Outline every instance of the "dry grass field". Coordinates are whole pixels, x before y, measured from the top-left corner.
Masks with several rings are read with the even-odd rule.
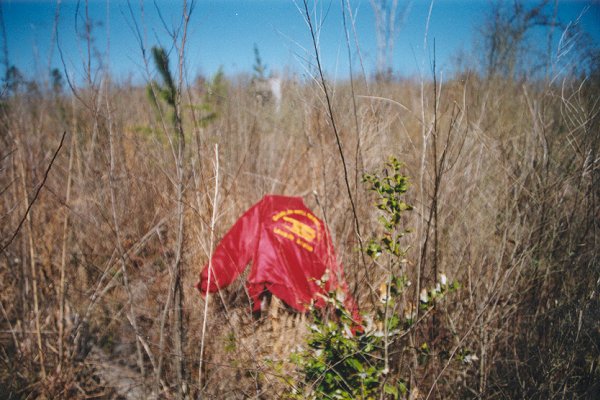
[[[76,87],[53,90],[50,84],[18,82],[4,88],[0,110],[0,399],[50,398],[146,398],[267,399],[292,398],[307,379],[289,357],[305,346],[311,318],[282,311],[276,316],[252,317],[242,278],[206,303],[193,286],[219,239],[247,208],[269,193],[301,196],[330,229],[351,290],[367,320],[381,309],[379,288],[393,276],[403,275],[410,281],[392,311],[399,314],[418,302],[421,288],[435,287],[442,274],[460,283],[394,340],[374,352],[384,359],[387,370],[378,375],[381,382],[402,382],[405,392],[380,389],[375,399],[511,398],[600,398],[600,70],[596,51],[590,69],[541,77],[491,75],[467,69],[443,80],[434,72],[422,79],[367,79],[355,76],[353,81],[322,81],[316,68],[313,80],[283,76],[281,104],[257,98],[251,76],[219,76],[174,84],[172,104],[158,93],[169,89],[159,73],[150,89],[101,77]],[[401,259],[374,260],[363,255],[368,240],[382,235],[372,192],[362,178],[365,173],[381,174],[390,155],[399,159],[410,184],[404,200],[414,208],[402,214],[402,225],[410,230],[401,240],[404,251]]]

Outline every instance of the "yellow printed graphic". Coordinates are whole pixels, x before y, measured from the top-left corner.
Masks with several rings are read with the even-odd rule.
[[[284,210],[276,214],[272,217],[273,221],[276,221],[280,219],[285,216],[294,214],[297,215],[307,216],[310,220],[316,221],[316,217],[315,217],[303,210],[293,210],[287,209],[289,210]]]
[[[292,225],[286,225],[285,228],[296,235],[308,242],[314,241],[316,234],[315,230],[309,226],[297,220],[290,217],[284,216],[283,220],[290,223]]]
[[[310,245],[299,239],[297,239],[295,243],[307,250],[311,252],[313,252],[313,246]]]
[[[280,229],[276,227],[274,229],[274,233],[275,233],[290,240],[294,240],[294,236],[291,234]]]
[[[275,214],[272,218],[273,221],[283,220],[287,223],[273,228],[273,232],[280,236],[293,241],[302,248],[313,253],[314,247],[310,244],[319,239],[318,239],[320,232],[320,221],[312,214],[303,210],[296,210],[288,209]],[[293,217],[293,215],[299,215],[308,219],[314,224],[314,228],[304,223]]]

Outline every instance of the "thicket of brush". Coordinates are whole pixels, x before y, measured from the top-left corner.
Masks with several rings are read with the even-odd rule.
[[[321,84],[285,77],[281,108],[257,98],[251,78],[217,76],[188,85],[164,78],[173,72],[160,67],[161,50],[154,51],[158,79],[146,88],[111,81],[109,76],[70,91],[13,81],[3,94],[0,115],[0,235],[1,239],[0,398],[114,398],[128,394],[139,397],[274,398],[297,395],[299,387],[318,387],[289,356],[307,345],[307,330],[312,318],[281,314],[275,319],[252,317],[241,279],[205,304],[193,286],[213,247],[243,211],[267,193],[302,196],[330,228],[350,286],[367,320],[382,314],[369,333],[381,338],[369,352],[385,363],[377,366],[373,398],[594,398],[600,397],[600,217],[599,115],[600,71],[597,57],[585,74],[549,74],[549,78],[516,79],[514,74],[487,74],[465,71],[443,82],[436,70],[425,80],[327,82],[331,114]],[[369,182],[362,182],[365,172],[382,179],[393,171],[388,156],[397,157],[410,184],[402,199],[414,209],[401,212],[401,252],[376,259],[367,256],[370,239],[385,238]],[[443,275],[461,285],[423,308],[422,288],[434,290]],[[344,157],[343,165],[332,123],[336,125]],[[421,304],[417,320],[413,321],[414,304]]]

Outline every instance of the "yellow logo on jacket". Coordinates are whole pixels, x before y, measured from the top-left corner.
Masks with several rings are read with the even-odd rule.
[[[318,237],[319,221],[315,216],[303,210],[286,210],[278,213],[273,216],[273,221],[283,220],[287,223],[273,229],[274,233],[293,241],[298,245],[307,250],[312,252],[315,248],[311,245]],[[300,215],[305,217],[315,224],[316,230],[312,227],[301,221],[293,217],[293,215]]]

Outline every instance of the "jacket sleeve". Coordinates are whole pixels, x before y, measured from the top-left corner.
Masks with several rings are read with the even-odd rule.
[[[214,292],[229,285],[242,273],[252,258],[259,234],[260,230],[260,207],[261,203],[259,202],[243,214],[230,229],[225,235],[214,251],[211,262],[204,267],[200,275],[200,281],[194,286],[204,295]],[[209,274],[209,269],[212,271],[210,279],[210,288],[208,280]]]

